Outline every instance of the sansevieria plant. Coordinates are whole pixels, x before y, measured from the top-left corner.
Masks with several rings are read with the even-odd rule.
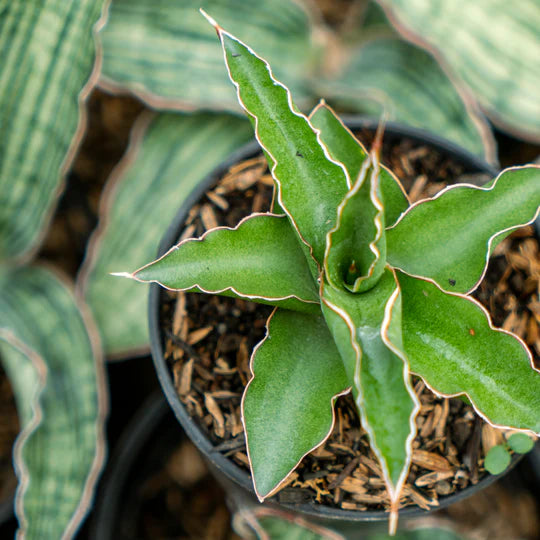
[[[379,164],[380,131],[369,154],[323,102],[307,118],[296,109],[288,89],[274,78],[267,62],[208,17],[220,37],[228,71],[242,105],[252,122],[276,183],[274,212],[254,214],[242,220],[234,229],[218,227],[197,238],[183,241],[159,259],[130,274],[122,274],[143,282],[156,282],[169,289],[232,296],[276,306],[267,323],[267,335],[253,351],[251,362],[252,376],[243,396],[242,413],[255,490],[261,501],[273,494],[305,455],[323,443],[330,433],[334,422],[333,404],[336,397],[352,391],[363,427],[381,466],[391,503],[390,529],[395,530],[400,494],[410,466],[418,402],[411,383],[411,374],[419,376],[438,396],[466,396],[480,416],[494,426],[540,433],[540,375],[525,344],[512,333],[494,328],[486,310],[470,296],[484,276],[491,251],[498,242],[516,228],[530,223],[538,216],[540,204],[540,167],[532,166],[509,168],[482,187],[465,184],[450,186],[435,197],[410,205],[397,177]]]

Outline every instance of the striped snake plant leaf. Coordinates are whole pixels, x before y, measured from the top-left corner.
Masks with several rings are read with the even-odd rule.
[[[432,51],[446,68],[465,86],[495,123],[513,133],[536,142],[540,141],[540,102],[537,97],[540,84],[540,72],[536,68],[540,55],[540,41],[537,36],[540,23],[540,4],[535,0],[524,0],[519,3],[519,10],[513,4],[499,0],[477,0],[473,2],[450,2],[443,0],[379,0],[395,26],[405,37]]]
[[[369,155],[366,149],[329,106],[322,100],[310,114],[309,118],[314,128],[319,130],[322,143],[327,147],[329,153],[333,159],[342,163],[347,170],[350,179],[353,184],[360,174],[362,165]],[[409,206],[408,198],[399,180],[389,169],[381,164],[379,179],[381,195],[384,204],[386,226],[392,226],[400,216]]]
[[[135,351],[148,349],[149,343],[146,314],[147,290],[129,280],[120,280],[108,275],[120,269],[137,269],[155,257],[157,248],[156,243],[194,187],[224,159],[252,137],[252,130],[248,121],[233,116],[202,113],[187,115],[164,113],[154,116],[145,113],[133,128],[128,151],[108,180],[107,192],[102,201],[99,226],[91,241],[87,256],[78,279],[78,286],[92,310],[100,331],[107,356],[127,356]],[[123,306],[123,317],[118,317],[117,308]],[[133,211],[137,211],[137,219],[133,219]]]
[[[383,35],[373,37],[351,51],[348,61],[340,74],[334,79],[320,82],[320,91],[331,103],[360,112],[379,116],[383,110],[388,118],[411,126],[426,129],[447,139],[490,161],[495,161],[495,143],[489,127],[478,107],[471,100],[466,100],[459,90],[443,71],[433,56],[421,49],[396,37]]]
[[[2,129],[0,136],[0,260],[28,257],[36,250],[43,236],[62,187],[63,179],[81,138],[85,123],[82,105],[96,79],[94,32],[103,21],[104,0],[82,0],[78,2],[65,2],[58,0],[3,2],[1,8],[0,57],[2,61],[0,72],[0,114]]]
[[[255,125],[255,136],[268,157],[272,175],[278,187],[278,198],[280,206],[288,215],[303,244],[307,246],[316,263],[322,264],[325,250],[326,234],[332,229],[336,219],[336,209],[351,185],[345,167],[332,159],[307,118],[296,109],[289,90],[275,79],[268,63],[235,37],[224,30],[212,19],[207,16],[210,23],[214,25],[221,42],[230,78],[236,87],[239,101]]]
[[[411,206],[394,227],[387,230],[387,259],[391,265],[409,274],[435,280],[440,287],[451,292],[466,293],[474,290],[485,274],[492,245],[498,237],[534,221],[540,211],[540,167],[532,165],[506,169],[493,181],[482,187],[464,184],[450,186],[431,199],[421,201]]]
[[[402,327],[403,343],[410,365],[411,372],[420,376],[435,393],[446,396],[466,395],[480,415],[490,424],[540,433],[540,373],[533,367],[531,354],[522,341],[513,334],[494,328],[485,309],[470,297],[442,291],[434,282],[416,278],[397,272],[402,296]]]
[[[334,423],[333,403],[337,396],[347,392],[350,388],[341,359],[322,315],[313,315],[276,308],[267,323],[267,336],[254,350],[251,361],[252,377],[246,388],[242,403],[242,415],[245,428],[248,453],[257,496],[261,500],[272,495],[289,473],[293,471],[304,456],[322,444],[331,433]]]
[[[341,355],[360,415],[362,427],[368,432],[371,447],[378,458],[390,497],[392,510],[391,529],[395,527],[396,515],[399,499],[410,465],[412,453],[412,441],[416,433],[415,418],[420,406],[411,384],[407,358],[404,352],[401,333],[401,302],[399,289],[394,272],[387,267],[383,275],[375,287],[361,294],[354,294],[323,284],[322,299],[323,312],[331,333]]]
[[[14,458],[19,481],[16,499],[16,511],[20,526],[19,534],[22,538],[33,539],[72,537],[89,508],[96,482],[105,455],[104,426],[107,400],[101,353],[92,323],[64,280],[43,267],[8,268],[0,270],[0,348],[1,358],[15,390],[23,428],[15,447]]]
[[[184,0],[180,2],[173,0],[115,0],[112,4],[107,24],[100,35],[103,54],[103,68],[100,84],[107,89],[115,91],[129,90],[155,109],[194,110],[199,109],[240,112],[238,102],[230,91],[230,83],[223,68],[223,59],[219,49],[215,47],[215,34],[198,13],[199,8],[207,9],[237,34],[255,44],[268,58],[279,62],[278,74],[300,97],[307,98],[307,80],[320,53],[315,41],[315,20],[301,2],[286,0],[260,0],[254,4],[240,0]]]
[[[142,282],[155,282],[168,289],[195,292],[202,292],[238,297],[257,302],[316,314],[320,313],[319,294],[306,259],[287,218],[271,214],[253,214],[243,220],[234,228],[219,227],[208,231],[199,239],[188,239],[175,246],[160,258],[136,271],[129,277]]]

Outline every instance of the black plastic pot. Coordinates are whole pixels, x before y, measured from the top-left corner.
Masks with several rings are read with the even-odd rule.
[[[139,505],[137,491],[151,475],[161,468],[173,449],[177,447],[185,437],[162,393],[158,392],[148,398],[131,420],[117,444],[116,449],[100,484],[95,508],[92,514],[88,537],[97,540],[126,540],[139,537],[138,523]]]
[[[150,291],[149,306],[149,320],[152,354],[160,383],[171,407],[187,434],[212,464],[218,478],[241,504],[257,504],[250,475],[214,449],[212,444],[204,432],[191,418],[177,395],[169,368],[163,356],[163,338],[159,321],[162,290],[158,285],[153,284]],[[384,136],[385,140],[399,140],[405,138],[434,148],[444,156],[462,164],[466,174],[485,174],[491,177],[496,176],[497,171],[478,157],[473,155],[454,144],[424,131],[388,122]],[[286,505],[280,504],[280,507],[297,512],[305,518],[345,532],[357,529],[360,524],[364,524],[363,531],[368,522],[378,522],[382,525],[389,518],[386,512],[367,512],[349,511],[313,504]],[[260,154],[260,149],[255,140],[238,151],[203,180],[183,205],[161,241],[158,254],[160,256],[176,243],[181,233],[183,224],[189,210],[204,194],[233,164]],[[497,480],[498,476],[487,476],[474,485],[452,495],[440,498],[440,509],[466,498]],[[344,119],[351,130],[366,129],[375,132],[377,125],[377,121],[355,117]],[[400,522],[404,523],[408,518],[424,516],[428,513],[421,509],[408,507],[400,510]],[[519,458],[515,457],[512,463],[516,463]]]

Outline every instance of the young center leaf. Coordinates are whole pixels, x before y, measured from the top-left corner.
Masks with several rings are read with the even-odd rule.
[[[304,244],[308,245],[312,255],[320,265],[323,260],[327,233],[335,225],[337,207],[348,190],[347,172],[341,164],[333,161],[307,118],[296,109],[288,89],[275,79],[269,65],[238,39],[224,30],[209,17],[205,15],[214,26],[221,41],[230,78],[237,88],[238,99],[255,126],[255,135],[268,158],[271,171],[277,185],[279,204],[289,217]]]
[[[362,292],[374,286],[382,275],[386,261],[385,217],[379,186],[379,166],[377,154],[373,152],[364,162],[359,175],[351,189],[337,209],[337,220],[335,228],[328,233],[324,265],[327,279],[334,288],[345,288],[353,292]]]
[[[344,165],[353,184],[358,177],[363,164],[368,157],[368,152],[330,107],[323,100],[312,112],[309,117],[313,126],[320,131],[320,139],[327,148],[332,158]],[[409,202],[401,184],[392,172],[381,164],[380,169],[379,182],[381,194],[385,209],[385,219],[387,227],[393,225],[401,215],[409,206]]]
[[[389,264],[409,274],[434,280],[444,290],[465,294],[475,288],[485,273],[493,240],[500,235],[532,222],[538,214],[540,206],[540,167],[531,165],[507,169],[485,187],[479,187],[463,184],[449,187],[432,199],[428,199],[411,206],[394,227],[387,230],[387,257]]]
[[[318,293],[305,257],[287,218],[270,214],[254,214],[243,220],[233,229],[223,227],[210,230],[198,239],[188,239],[173,248],[162,257],[138,270],[131,277],[142,282],[156,282],[169,289],[210,293],[241,297],[258,302],[313,313],[320,313]]]
[[[327,286],[323,287],[322,305],[325,318],[342,357],[358,408],[362,425],[369,435],[371,447],[378,457],[391,500],[394,516],[411,460],[412,443],[415,433],[415,418],[420,406],[411,384],[407,361],[401,340],[401,305],[398,286],[393,271],[387,268],[375,287],[361,294],[353,294]]]
[[[333,402],[337,396],[346,392],[350,386],[339,353],[322,315],[310,315],[277,308],[269,320],[266,338],[253,351],[251,368],[254,375],[246,388],[242,404],[242,412],[248,451],[256,493],[261,500],[271,495],[305,455],[324,442],[331,432],[334,423]]]
[[[493,425],[540,432],[540,373],[532,367],[531,354],[517,337],[504,331],[493,328],[487,312],[475,301],[468,297],[444,292],[435,283],[398,272],[398,278],[402,293],[402,324],[404,348],[409,359],[411,371],[421,377],[433,391],[444,396],[466,395],[480,415]]]

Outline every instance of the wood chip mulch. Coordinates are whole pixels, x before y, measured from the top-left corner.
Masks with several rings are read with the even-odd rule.
[[[249,377],[249,360],[252,349],[265,336],[265,322],[272,308],[230,298],[163,291],[162,322],[165,334],[165,353],[179,394],[191,415],[203,426],[217,449],[245,469],[249,468],[240,416],[241,395]],[[473,484],[487,474],[483,468],[483,456],[493,445],[502,442],[503,433],[492,428],[475,415],[472,408],[459,399],[442,399],[433,395],[420,380],[415,380],[415,388],[423,406],[417,420],[418,433],[414,443],[413,461],[401,501],[402,506],[415,505],[427,509],[438,506],[439,499]],[[282,503],[302,503],[313,501],[348,510],[379,510],[388,508],[388,499],[378,463],[359,421],[354,403],[350,395],[338,399],[335,429],[325,444],[306,457],[275,497]],[[540,317],[538,293],[540,264],[537,239],[530,226],[507,238],[495,250],[486,281],[475,295],[492,312],[495,324],[516,332],[531,346],[537,363],[540,351],[538,324]],[[256,158],[237,165],[189,212],[181,239],[196,236],[217,225],[235,226],[245,215],[269,209],[273,185],[263,158]],[[482,176],[464,177],[460,166],[427,147],[406,140],[396,145],[384,144],[383,159],[402,181],[412,200],[431,196],[446,185],[458,181],[482,183],[488,179]],[[496,290],[492,297],[486,293],[488,287]],[[437,182],[428,182],[428,178],[437,178]]]

